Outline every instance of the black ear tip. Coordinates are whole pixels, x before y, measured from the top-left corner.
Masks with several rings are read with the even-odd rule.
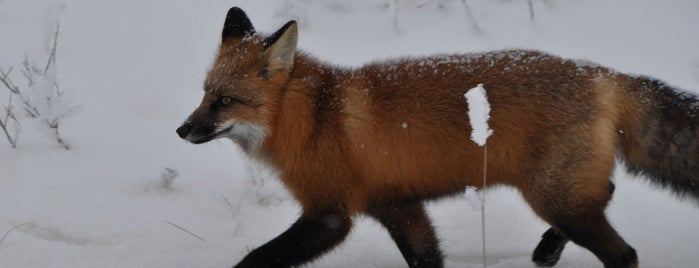
[[[234,37],[243,37],[248,36],[254,34],[255,31],[253,26],[245,12],[239,7],[231,7],[226,16],[224,27],[222,35],[223,38]]]
[[[240,8],[238,7],[231,7],[227,13],[227,17],[234,17],[241,16],[246,16],[245,12]]]
[[[296,21],[295,20],[291,20],[285,24],[276,32],[264,40],[263,45],[265,49],[269,47],[273,44],[288,30],[290,26],[295,25],[296,25]]]
[[[293,25],[296,25],[297,23],[297,21],[295,20],[290,20],[290,21],[286,23],[283,27],[283,28],[287,28]]]

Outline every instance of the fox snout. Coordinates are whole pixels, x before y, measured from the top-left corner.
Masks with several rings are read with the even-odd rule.
[[[176,131],[179,137],[194,144],[201,144],[219,138],[229,138],[241,146],[243,150],[249,153],[253,153],[264,140],[267,136],[268,132],[266,128],[249,122],[239,122],[235,123],[231,121],[220,124],[199,124],[187,119]]]
[[[212,122],[206,121],[197,123],[191,120],[187,120],[179,127],[178,127],[176,131],[179,137],[190,142],[194,144],[199,144],[207,142],[212,140],[218,137],[221,133],[217,131],[216,126]]]
[[[179,136],[180,138],[185,139],[190,134],[192,129],[192,125],[191,122],[187,121],[177,128],[176,132]]]

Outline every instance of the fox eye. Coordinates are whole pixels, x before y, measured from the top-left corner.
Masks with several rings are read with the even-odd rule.
[[[220,98],[220,102],[223,106],[227,106],[231,104],[233,101],[234,100],[230,97],[226,96]]]

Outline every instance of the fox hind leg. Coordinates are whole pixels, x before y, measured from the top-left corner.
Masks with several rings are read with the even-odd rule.
[[[636,251],[623,240],[608,222],[602,210],[594,210],[592,211],[580,213],[577,217],[571,217],[567,215],[563,218],[553,219],[555,226],[572,241],[588,249],[600,259],[606,268],[624,268],[637,267],[637,258]]]
[[[613,191],[613,185],[608,180],[611,171],[602,170],[595,175],[594,169],[586,169],[585,173],[568,172],[561,180],[559,176],[540,178],[544,183],[535,186],[534,190],[523,192],[525,198],[536,212],[556,230],[543,238],[543,252],[555,253],[556,249],[555,245],[565,245],[564,237],[589,250],[601,260],[606,268],[628,268],[637,266],[637,256],[635,250],[625,242],[607,220],[604,211]]]
[[[549,228],[542,236],[541,240],[535,249],[532,256],[532,261],[539,267],[551,267],[557,264],[566,245],[569,241],[569,239],[559,231],[558,231],[553,228]],[[611,182],[609,182],[610,199],[615,189],[615,185]]]
[[[532,257],[532,261],[539,267],[551,267],[555,265],[559,260],[561,256],[563,250],[569,239],[559,232],[553,229],[554,228],[550,228],[542,235],[542,239],[537,246],[534,251]]]

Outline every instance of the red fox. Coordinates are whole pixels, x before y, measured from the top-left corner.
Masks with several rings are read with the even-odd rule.
[[[651,78],[626,75],[607,68],[584,62],[564,59],[537,51],[516,50],[485,53],[409,58],[378,62],[351,69],[329,65],[297,49],[298,29],[295,21],[290,21],[269,37],[258,34],[242,9],[235,7],[230,9],[225,20],[219,53],[205,81],[203,102],[177,130],[178,135],[191,143],[200,144],[219,138],[229,138],[239,145],[249,156],[276,169],[282,182],[302,207],[302,215],[287,231],[248,254],[234,267],[290,267],[308,263],[340,244],[349,233],[355,216],[363,214],[374,218],[386,228],[410,267],[443,267],[443,258],[434,229],[423,205],[423,201],[462,193],[467,186],[483,187],[483,149],[470,140],[471,127],[464,93],[481,82],[486,89],[491,111],[489,125],[494,132],[488,140],[487,168],[488,186],[497,184],[515,187],[538,215],[551,226],[534,252],[533,261],[540,266],[554,266],[568,240],[592,251],[606,267],[637,267],[636,251],[625,242],[606,219],[604,211],[615,190],[610,177],[618,155],[631,172],[643,174],[651,181],[684,196],[699,198],[699,99]]]

